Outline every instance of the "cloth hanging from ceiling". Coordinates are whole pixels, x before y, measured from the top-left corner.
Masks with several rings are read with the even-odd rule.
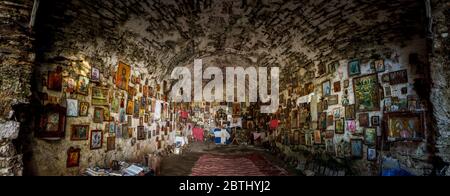
[[[198,141],[203,141],[204,139],[204,130],[201,128],[196,127],[194,128],[193,129],[193,135],[195,140]]]

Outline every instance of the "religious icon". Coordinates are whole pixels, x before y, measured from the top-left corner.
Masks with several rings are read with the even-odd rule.
[[[62,67],[58,66],[56,70],[54,71],[49,71],[48,74],[48,80],[47,89],[50,90],[59,92],[62,91],[62,79],[63,81],[62,74]]]
[[[120,61],[118,70],[116,73],[116,86],[121,89],[123,90],[127,90],[128,89],[128,85],[130,81],[130,79],[131,67],[121,62]]]

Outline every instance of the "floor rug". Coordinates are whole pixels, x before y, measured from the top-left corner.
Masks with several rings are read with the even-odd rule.
[[[203,155],[197,162],[192,170],[191,176],[286,176],[287,172],[283,169],[279,167],[273,165],[262,156],[257,154],[253,154],[251,155],[245,155],[241,156],[233,155],[229,156],[223,155]]]

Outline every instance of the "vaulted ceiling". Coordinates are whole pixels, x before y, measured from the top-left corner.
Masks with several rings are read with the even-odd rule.
[[[383,46],[387,43],[402,43],[423,30],[424,2],[419,0],[163,0],[111,0],[103,1],[81,0],[61,0],[51,2],[42,0],[37,20],[37,44],[40,54],[51,53],[55,56],[62,56],[69,51],[83,51],[93,58],[104,58],[112,53],[148,68],[152,72],[169,72],[173,67],[191,64],[195,58],[202,57],[218,64],[255,64],[259,66],[308,67],[314,61],[329,61],[339,58],[350,58],[365,54],[370,55],[372,46]]]

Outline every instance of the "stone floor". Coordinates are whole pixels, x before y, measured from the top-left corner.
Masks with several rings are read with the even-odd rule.
[[[164,176],[284,176],[291,175],[295,172],[292,168],[288,168],[281,162],[261,148],[250,146],[216,146],[215,144],[207,143],[194,143],[190,145],[188,152],[185,152],[181,155],[174,155],[163,159],[161,166],[161,175]]]

